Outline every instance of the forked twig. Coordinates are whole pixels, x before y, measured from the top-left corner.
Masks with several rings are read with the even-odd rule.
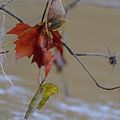
[[[9,51],[4,51],[3,47],[4,33],[5,17],[5,12],[3,12],[3,18],[2,23],[1,32],[0,43],[1,41],[0,45],[1,49],[0,54],[0,66],[3,74],[11,85],[14,86],[13,82],[12,82],[6,74],[3,66],[3,63],[5,63],[6,55],[4,54],[8,52]],[[13,0],[9,0],[8,2],[3,4],[4,8],[5,7]]]
[[[98,84],[98,82],[96,80],[88,70],[84,64],[83,64],[79,58],[73,51],[66,43],[62,42],[64,46],[69,52],[79,63],[84,69],[95,83],[98,87],[106,90],[112,90],[119,89],[120,87],[120,86],[118,86],[110,88],[104,87]]]
[[[109,59],[109,56],[101,53],[94,53],[90,52],[92,53],[76,53],[76,56],[80,56],[78,57],[85,56],[96,56],[105,58]]]
[[[120,52],[119,52],[114,55],[112,55],[111,50],[107,47],[108,52],[108,56],[107,54],[99,53],[91,53],[93,52],[89,53],[91,52],[87,53],[76,53],[76,56],[80,57],[84,56],[82,57],[87,56],[91,56],[102,57],[106,59],[108,59],[109,63],[109,64],[113,66],[113,68],[114,70],[114,68],[117,63],[117,58],[120,57]],[[112,71],[113,71],[113,70],[112,70]]]
[[[43,22],[45,17],[46,13],[50,0],[48,0],[46,4],[45,9],[42,16],[41,22]]]

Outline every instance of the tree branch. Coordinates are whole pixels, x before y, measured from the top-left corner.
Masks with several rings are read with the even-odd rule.
[[[10,0],[6,3],[4,3],[1,7],[0,5],[0,10],[4,11],[5,12],[17,20],[17,21],[22,22],[23,22],[23,20],[11,12],[4,8],[14,0]]]
[[[48,0],[46,4],[45,8],[41,21],[42,23],[44,20],[44,18],[48,7],[49,3],[50,0]]]
[[[24,21],[20,20],[22,19],[18,17],[14,14],[9,11],[3,7],[0,7],[0,10],[2,10],[17,20],[17,21],[22,22]]]
[[[104,87],[100,85],[99,84],[96,80],[88,70],[78,57],[68,45],[64,42],[62,42],[63,45],[69,52],[78,62],[84,69],[88,74],[90,77],[98,87],[103,89],[106,90],[112,90],[119,89],[120,87],[120,86],[118,86],[110,88]]]
[[[77,55],[76,57],[76,55],[70,47],[64,42],[62,42],[63,45],[68,51],[78,62],[84,69],[88,74],[90,77],[99,88],[106,90],[112,90],[119,89],[120,87],[119,86],[111,88],[104,87],[98,84],[94,77],[92,75],[81,61],[78,57]],[[7,13],[14,18],[20,22],[24,22],[23,21],[22,19],[18,17],[14,14],[7,10],[2,6],[1,5],[0,10],[2,10]],[[42,20],[43,22],[44,18],[49,2],[49,0],[48,1],[46,4],[46,5],[43,16]],[[41,84],[43,84],[44,80],[43,80]],[[71,5],[72,7],[72,4]]]

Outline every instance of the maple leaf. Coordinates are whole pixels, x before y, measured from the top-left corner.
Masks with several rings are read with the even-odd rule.
[[[35,62],[36,62],[39,68],[41,68],[43,65],[45,68],[45,76],[46,78],[52,66],[54,59],[54,57],[51,52],[46,50],[46,49],[43,50],[40,46],[39,47],[37,43],[34,47],[34,51],[33,56],[32,63]]]
[[[55,47],[56,45],[56,47],[59,51],[62,55],[63,53],[62,40],[61,42],[62,37],[58,31],[59,30],[53,31],[51,29],[51,33],[53,37],[53,43]]]
[[[50,70],[50,69],[52,66],[54,60],[54,56],[52,54],[49,50],[50,49],[47,49],[50,44],[48,44],[48,37],[49,37],[46,33],[45,25],[43,24],[33,26],[33,27],[28,25],[24,23],[20,23],[18,24],[17,24],[15,28],[11,29],[7,34],[14,34],[18,35],[18,39],[14,42],[16,45],[16,49],[15,47],[16,53],[16,60],[18,60],[24,57],[29,57],[29,59],[32,55],[33,56],[32,60],[32,64],[35,61],[40,69],[43,65],[45,68],[45,76],[47,76]],[[52,48],[55,46],[51,45],[51,46],[53,46],[49,48]],[[52,41],[51,44],[53,44]]]
[[[16,44],[16,49],[15,47],[16,53],[16,60],[18,60],[23,57],[28,56],[26,57],[31,57],[33,53],[33,45],[37,35],[38,35],[38,28],[37,26],[33,27],[30,26],[24,23],[20,23],[18,24],[17,24],[15,28],[11,29],[8,33],[7,31],[7,34],[14,34],[18,35],[18,41],[17,39],[14,43]]]
[[[19,23],[15,25],[17,26],[16,27],[12,29],[8,32],[6,33],[9,34],[13,34],[20,35],[24,32],[26,31],[24,30],[27,30],[32,27],[27,24],[23,23]]]
[[[31,26],[25,23],[20,23],[16,24],[16,27],[15,27],[8,32],[6,33],[9,34],[15,34],[19,37],[18,38],[14,43],[16,44],[16,49],[15,47],[16,53],[16,60],[18,60],[24,57],[28,57],[29,59],[32,55],[32,63],[35,61],[40,69],[43,65],[45,68],[45,76],[47,76],[50,70],[54,60],[54,57],[50,51],[50,49],[55,48],[55,46],[60,53],[63,54],[62,41],[62,37],[57,29],[56,31],[55,29],[59,28],[62,24],[61,20],[58,18],[62,18],[64,14],[64,8],[63,8],[61,0],[52,0],[47,19],[47,21],[48,22],[44,21],[34,26]]]

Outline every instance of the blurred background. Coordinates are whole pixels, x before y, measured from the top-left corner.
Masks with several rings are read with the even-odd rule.
[[[58,73],[54,65],[47,79],[47,82],[51,82],[57,85],[59,89],[59,93],[52,97],[50,99],[40,112],[36,110],[30,117],[30,120],[89,120],[120,120],[120,90],[106,91],[101,89],[96,86],[88,75],[85,71],[71,55],[64,49],[66,64],[63,69],[64,72]],[[67,16],[67,22],[64,28],[65,34],[65,39],[68,45],[75,51],[79,53],[86,52],[97,52],[101,53],[108,54],[106,47],[107,46],[109,47],[113,55],[120,52],[120,9],[106,8],[94,5],[93,4],[80,4],[73,8],[75,9],[70,10]],[[10,86],[8,82],[1,71],[0,76],[0,120],[22,120],[27,109],[30,101],[35,93],[37,88],[38,76],[39,71],[36,64],[31,64],[31,60],[27,58],[22,59],[16,63],[14,55],[15,53],[14,47],[16,46],[12,43],[16,40],[16,36],[8,35],[5,34],[4,39],[5,37],[4,45],[6,50],[10,50],[7,54],[7,63],[8,64],[4,65],[5,71],[8,76],[13,82],[15,86]],[[120,85],[120,58],[117,59],[117,64],[112,74],[111,75],[112,66],[107,62],[110,62],[106,59],[98,57],[82,57],[80,58],[92,74],[101,85],[107,87]],[[29,24],[34,25],[40,22],[42,13],[43,13],[46,1],[46,0],[15,0],[5,8],[18,16]],[[5,22],[4,26],[6,32],[15,26],[17,21],[9,15],[5,14]],[[2,26],[2,23],[4,12],[0,11],[0,23]],[[64,0],[65,6],[72,1]],[[1,5],[8,0],[1,0],[0,5]],[[69,94],[70,95],[66,96],[66,89]],[[108,3],[110,1],[106,0]]]

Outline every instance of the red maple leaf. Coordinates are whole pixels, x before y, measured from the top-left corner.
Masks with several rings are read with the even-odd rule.
[[[58,0],[52,0],[51,5],[49,9],[48,17],[47,22],[41,22],[41,23],[34,26],[31,26],[25,23],[20,23],[16,24],[16,27],[15,27],[8,32],[6,33],[9,34],[15,34],[19,37],[18,38],[14,43],[16,44],[16,49],[15,47],[16,53],[16,60],[18,60],[24,57],[28,57],[29,59],[32,55],[32,63],[35,61],[40,69],[43,65],[45,68],[45,73],[47,77],[54,60],[54,57],[50,51],[51,49],[56,47],[57,49],[61,54],[61,56],[63,52],[62,43],[62,37],[59,32],[59,31],[52,28],[59,28],[60,25],[61,27],[61,21],[59,21],[59,18],[63,16],[63,9],[61,5],[61,0],[57,1]],[[60,6],[59,8],[59,4],[60,2]],[[54,19],[55,18],[57,19]]]
[[[61,42],[62,37],[59,33],[58,30],[54,31],[51,30],[51,33],[53,37],[53,43],[55,47],[56,45],[56,47],[61,54],[61,56],[63,52],[62,41]]]
[[[39,68],[41,68],[41,66],[45,66],[46,73],[46,77],[48,73],[49,72],[51,67],[53,63],[54,57],[50,51],[50,49],[55,47],[60,51],[61,55],[63,51],[61,40],[61,36],[58,31],[51,31],[53,30],[47,31],[51,34],[49,36],[46,30],[45,23],[38,25],[33,26],[33,27],[24,23],[18,23],[15,28],[11,29],[7,34],[14,34],[18,35],[18,39],[14,42],[16,45],[16,49],[15,47],[16,53],[16,60],[18,60],[24,57],[29,57],[33,56],[32,60],[32,64],[34,62],[36,62]]]
[[[24,23],[20,23],[18,24],[17,24],[15,28],[11,29],[8,33],[7,31],[7,34],[14,34],[18,35],[18,39],[14,42],[16,45],[16,49],[15,47],[16,53],[16,60],[18,60],[23,57],[28,56],[26,57],[31,57],[33,53],[33,48],[34,50],[33,45],[36,38],[37,40],[38,32],[38,27],[36,26],[37,27],[32,27]]]

